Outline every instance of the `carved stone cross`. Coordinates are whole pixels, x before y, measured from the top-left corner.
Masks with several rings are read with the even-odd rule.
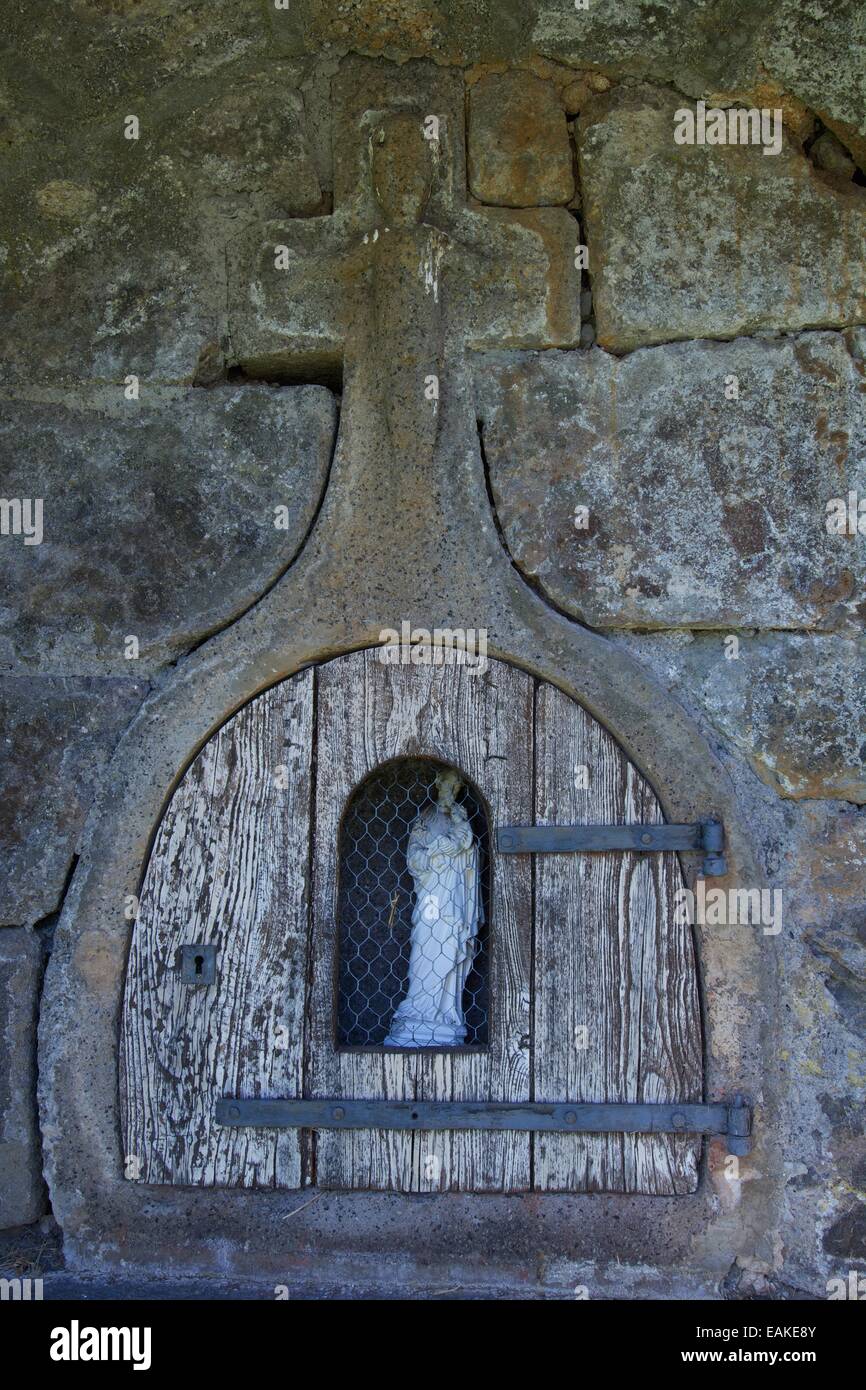
[[[391,74],[355,61],[335,79],[335,209],[332,215],[268,225],[253,248],[245,240],[234,248],[230,295],[237,307],[230,326],[234,359],[251,375],[280,380],[344,381],[338,460],[350,461],[357,494],[369,491],[374,473],[379,504],[413,513],[428,506],[435,491],[436,458],[475,431],[465,349],[574,347],[579,339],[580,271],[574,267],[579,225],[565,209],[512,210],[483,208],[466,202],[462,78],[420,63]]]

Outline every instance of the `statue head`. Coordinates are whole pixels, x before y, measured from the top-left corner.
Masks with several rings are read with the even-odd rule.
[[[463,783],[458,773],[452,769],[444,769],[437,775],[436,782],[439,809],[447,813],[455,807],[457,794],[462,789]]]
[[[432,190],[434,167],[433,142],[425,138],[421,117],[416,113],[403,112],[389,115],[375,127],[372,137],[372,173],[375,195],[386,218],[396,223],[416,223],[420,221]]]

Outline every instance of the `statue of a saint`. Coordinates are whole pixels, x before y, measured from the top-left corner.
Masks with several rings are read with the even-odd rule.
[[[407,993],[396,1010],[385,1045],[399,1047],[457,1046],[463,1043],[467,1032],[462,1005],[465,982],[474,956],[481,913],[477,846],[465,810],[455,799],[462,785],[458,774],[448,769],[437,776],[437,804],[419,813],[411,829],[406,858],[415,886]]]

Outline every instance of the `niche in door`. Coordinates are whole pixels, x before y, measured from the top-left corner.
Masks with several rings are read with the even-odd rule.
[[[342,1046],[445,1047],[487,1044],[489,1036],[489,946],[487,942],[489,834],[484,804],[455,768],[428,759],[404,758],[378,768],[352,794],[341,825],[338,860],[338,942],[337,1041]]]
[[[120,1078],[127,1177],[149,1183],[432,1191],[537,1191],[683,1193],[695,1190],[701,1138],[691,1133],[603,1133],[454,1129],[228,1127],[214,1113],[224,1098],[437,1103],[625,1102],[690,1104],[702,1100],[702,1047],[696,971],[690,928],[676,920],[675,892],[683,883],[677,854],[624,851],[530,854],[497,852],[496,827],[663,823],[655,795],[610,735],[569,696],[518,669],[491,659],[483,673],[460,665],[385,665],[378,649],[352,654],[302,672],[258,696],[217,731],[190,765],[164,813],[144,879],[127,971]]]

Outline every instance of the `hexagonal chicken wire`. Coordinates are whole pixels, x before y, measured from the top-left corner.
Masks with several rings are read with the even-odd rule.
[[[430,759],[402,759],[382,766],[362,782],[350,799],[342,822],[339,851],[338,924],[339,959],[338,974],[337,1042],[340,1046],[379,1047],[385,1045],[396,1011],[407,992],[415,887],[407,861],[410,835],[420,813],[437,805],[437,777],[447,766]],[[489,833],[486,813],[479,797],[462,778],[456,800],[464,809],[477,845],[480,917],[474,953],[463,987],[464,1047],[488,1043],[489,1006]]]

